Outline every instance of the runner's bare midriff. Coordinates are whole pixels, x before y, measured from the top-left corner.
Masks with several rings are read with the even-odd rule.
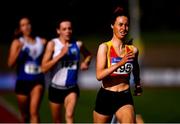
[[[128,89],[129,87],[129,78],[128,77],[120,76],[110,76],[102,80],[103,87],[102,85],[102,87],[107,90],[117,92],[123,91]]]

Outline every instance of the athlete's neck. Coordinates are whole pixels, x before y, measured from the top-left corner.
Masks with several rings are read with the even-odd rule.
[[[35,42],[34,38],[29,35],[25,35],[23,36],[25,40],[29,43],[33,44]]]
[[[115,47],[116,46],[119,48],[121,48],[123,44],[123,41],[122,40],[118,38],[114,35],[112,39],[111,40]]]
[[[60,37],[59,38],[61,43],[64,44],[71,42],[69,41],[71,40],[65,40],[64,38]]]

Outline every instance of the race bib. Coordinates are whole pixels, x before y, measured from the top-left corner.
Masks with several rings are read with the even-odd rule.
[[[25,73],[30,74],[37,74],[41,73],[41,71],[40,66],[35,63],[31,62],[29,62],[25,64],[25,68],[24,69]]]
[[[77,61],[62,61],[61,63],[62,67],[64,67],[70,70],[77,70]]]
[[[132,63],[128,62],[130,63],[126,63],[126,64],[121,66],[116,70],[112,73],[116,74],[130,74],[133,68],[133,67]],[[112,65],[116,64],[117,63],[122,59],[120,58],[113,58],[111,64]]]

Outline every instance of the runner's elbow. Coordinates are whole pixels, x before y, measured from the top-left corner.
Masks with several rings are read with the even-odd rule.
[[[96,78],[99,82],[100,81],[103,79],[101,74],[97,73],[96,74]]]
[[[14,64],[13,63],[12,61],[8,60],[7,65],[9,68],[12,68]]]
[[[45,65],[43,63],[41,66],[41,72],[43,73],[45,73],[49,70],[47,70]]]

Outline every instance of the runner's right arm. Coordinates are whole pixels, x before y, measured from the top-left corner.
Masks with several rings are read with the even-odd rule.
[[[15,64],[20,52],[23,45],[20,41],[16,39],[16,40],[13,41],[10,48],[8,60],[8,67],[13,67]]]
[[[41,68],[42,68],[42,72],[46,72],[52,68],[59,60],[60,59],[67,53],[68,49],[68,44],[65,45],[60,53],[60,55],[59,53],[56,57],[52,58],[52,55],[54,51],[54,44],[55,46],[54,42],[50,41],[47,45],[44,56],[43,57]]]

